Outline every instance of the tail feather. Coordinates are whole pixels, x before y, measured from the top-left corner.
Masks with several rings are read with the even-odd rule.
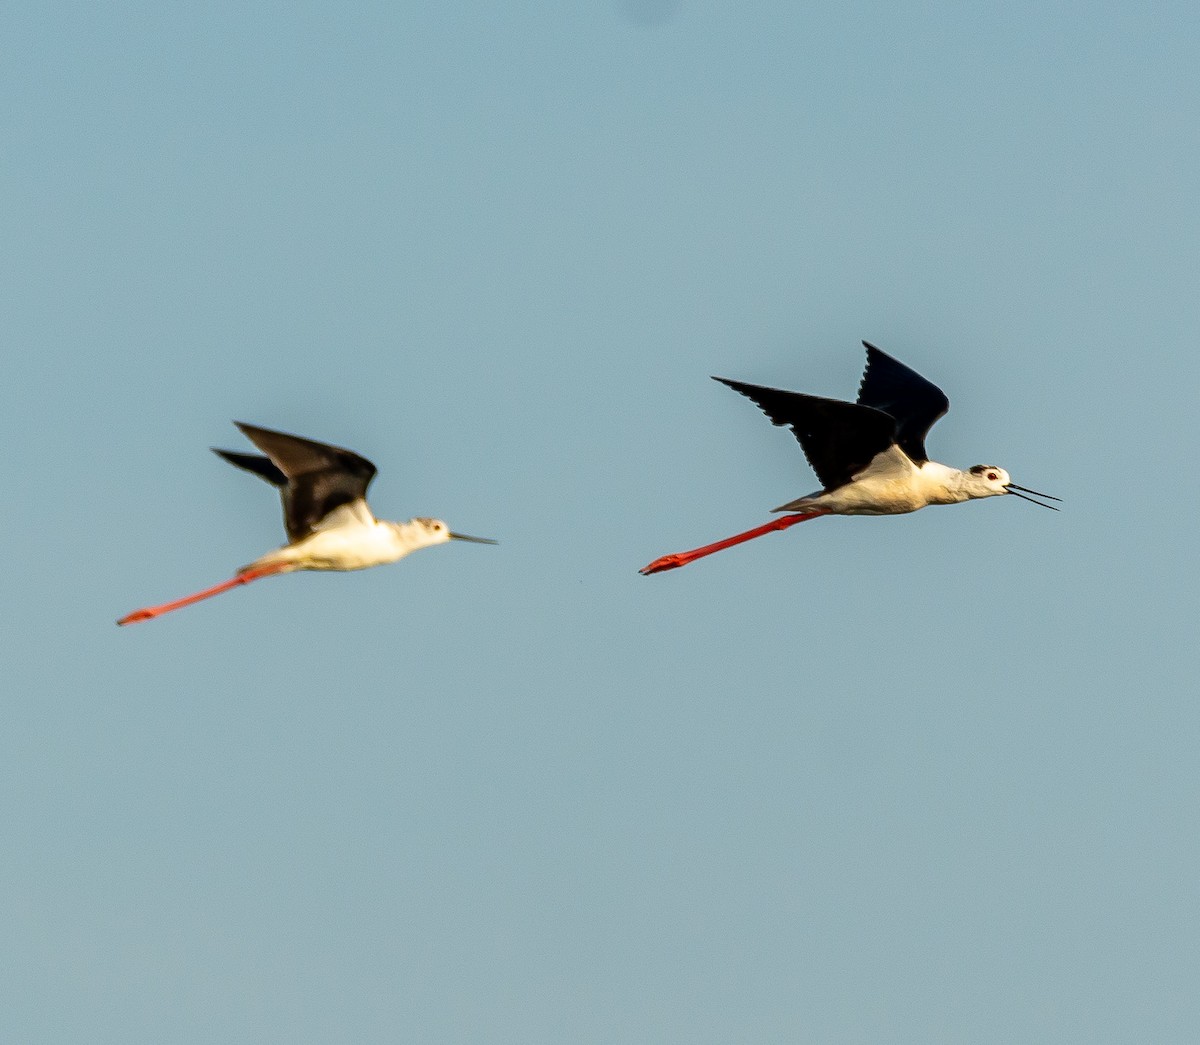
[[[789,512],[804,512],[812,510],[816,507],[814,496],[809,495],[794,500],[770,510],[774,513]]]

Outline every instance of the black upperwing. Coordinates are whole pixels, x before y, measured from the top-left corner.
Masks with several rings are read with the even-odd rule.
[[[853,476],[865,469],[875,457],[894,443],[897,425],[892,416],[872,407],[713,377],[718,381],[753,400],[774,424],[791,428],[824,489],[829,491],[849,483]]]
[[[212,447],[212,451],[230,463],[237,467],[257,475],[272,485],[278,487],[287,487],[287,477],[265,456],[226,450]]]
[[[864,340],[867,356],[867,362],[858,395],[858,404],[884,412],[894,418],[896,423],[896,442],[908,457],[918,466],[929,459],[923,442],[929,430],[949,409],[949,400],[939,387]]]
[[[281,489],[288,540],[293,543],[304,538],[331,512],[341,506],[360,499],[365,501],[366,491],[377,471],[373,464],[353,451],[291,435],[238,422],[234,422],[249,439],[268,456],[264,457],[213,448],[214,452],[236,466],[252,472]]]

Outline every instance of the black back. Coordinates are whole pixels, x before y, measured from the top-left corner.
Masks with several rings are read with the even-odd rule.
[[[917,466],[929,460],[923,442],[931,426],[949,410],[949,400],[940,388],[866,341],[867,363],[859,390],[857,402],[890,415],[896,421],[896,443]]]
[[[827,492],[849,483],[853,476],[867,467],[875,456],[889,447],[895,440],[897,425],[893,416],[872,407],[713,377],[718,381],[753,400],[774,424],[791,428],[818,478]]]
[[[266,457],[213,448],[214,452],[236,466],[256,474],[281,489],[285,527],[289,541],[294,543],[311,533],[321,520],[337,508],[359,499],[365,500],[366,491],[377,470],[371,462],[349,450],[288,434],[234,422],[249,439],[265,453]]]

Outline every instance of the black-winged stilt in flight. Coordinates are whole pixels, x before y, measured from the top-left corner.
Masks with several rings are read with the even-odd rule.
[[[240,569],[235,578],[181,599],[135,611],[118,620],[119,626],[147,620],[266,576],[304,570],[350,571],[393,562],[419,549],[453,540],[494,545],[496,541],[451,532],[443,521],[418,517],[402,523],[377,520],[366,503],[366,491],[376,472],[374,464],[349,450],[235,421],[235,424],[266,456],[213,448],[215,453],[236,466],[253,473],[280,489],[288,543]]]
[[[933,504],[948,504],[1009,493],[1046,508],[1055,508],[1025,495],[1060,500],[1013,484],[1004,468],[980,464],[963,471],[930,461],[923,445],[927,432],[947,411],[950,403],[941,389],[866,341],[867,363],[856,404],[713,377],[754,401],[775,425],[790,426],[823,487],[820,491],[786,503],[773,511],[793,513],[754,529],[697,549],[660,557],[638,571],[645,576],[683,566],[694,560],[754,538],[823,515],[883,515],[908,513]]]

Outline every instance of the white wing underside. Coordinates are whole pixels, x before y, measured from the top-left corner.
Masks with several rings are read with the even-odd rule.
[[[893,481],[897,479],[909,480],[918,472],[918,468],[899,446],[893,444],[884,451],[876,455],[867,467],[852,477],[855,482],[865,481],[877,478],[882,481]]]
[[[314,533],[327,530],[345,528],[372,527],[376,521],[365,500],[360,498],[342,505],[325,515],[313,528]]]
[[[921,471],[899,447],[893,444],[875,456],[865,468],[853,475],[851,482],[830,491],[816,491],[772,510],[794,512],[817,508],[835,514],[857,514],[874,515],[906,513],[925,506],[930,502],[924,490]]]

